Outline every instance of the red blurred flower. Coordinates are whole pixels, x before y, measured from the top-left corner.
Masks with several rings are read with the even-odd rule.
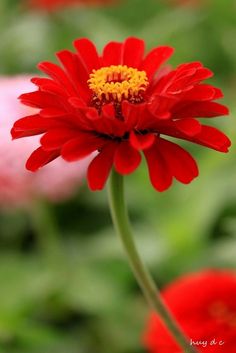
[[[214,101],[224,96],[220,90],[208,84],[200,83],[214,74],[198,62],[183,64],[173,70],[165,69],[160,70],[161,65],[172,55],[173,49],[166,46],[157,47],[144,57],[144,42],[136,38],[128,38],[124,43],[110,42],[105,47],[103,53],[100,57],[95,47],[88,39],[79,39],[74,42],[76,53],[65,50],[58,52],[57,56],[63,67],[47,62],[40,63],[39,68],[51,78],[33,78],[32,82],[39,87],[37,91],[21,95],[20,99],[23,104],[39,108],[40,113],[17,120],[12,130],[13,139],[38,134],[44,134],[40,140],[41,145],[29,158],[26,165],[27,169],[34,171],[61,155],[68,162],[79,160],[95,151],[99,151],[88,168],[88,183],[92,190],[102,189],[113,165],[118,173],[122,175],[132,173],[141,163],[141,152],[143,151],[148,165],[151,182],[157,190],[162,191],[168,188],[174,178],[183,183],[188,183],[198,175],[198,169],[194,160],[186,150],[162,137],[165,135],[189,141],[226,153],[230,144],[229,139],[216,128],[201,124],[195,117],[212,117],[228,114],[228,108]]]
[[[195,6],[197,7],[207,3],[207,0],[168,0],[168,4],[169,3],[172,5],[189,6]]]
[[[199,3],[199,1],[197,0],[169,0],[169,2],[174,4],[181,5],[195,5]]]
[[[168,306],[190,340],[190,343],[197,348],[199,352],[214,353],[235,353],[236,335],[236,277],[235,273],[214,270],[210,270],[195,274],[187,275],[168,286],[163,292],[163,297]],[[182,351],[176,344],[169,333],[156,314],[152,314],[147,327],[144,338],[145,344],[151,353],[181,353]]]
[[[103,4],[111,2],[113,0],[28,0],[28,1],[31,7],[38,8],[46,10],[54,10],[59,8],[66,7],[74,5],[90,5]]]

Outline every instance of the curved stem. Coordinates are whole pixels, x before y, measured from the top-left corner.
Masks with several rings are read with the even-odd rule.
[[[160,293],[148,271],[142,261],[139,255],[134,242],[124,198],[123,177],[113,170],[109,182],[109,200],[112,219],[116,230],[119,235],[135,276],[149,304],[155,311],[172,334],[176,341],[183,350],[183,352],[190,353],[196,353],[196,350],[190,344],[190,342],[181,329],[166,306],[161,297]]]

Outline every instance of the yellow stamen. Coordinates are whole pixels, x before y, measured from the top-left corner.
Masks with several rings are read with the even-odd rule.
[[[101,100],[105,98],[107,100],[112,99],[120,102],[124,99],[128,99],[130,97],[138,96],[139,94],[144,92],[149,84],[147,76],[145,71],[140,71],[134,68],[128,67],[125,65],[113,65],[101,68],[97,70],[93,70],[88,81],[89,88],[93,91],[97,98]]]

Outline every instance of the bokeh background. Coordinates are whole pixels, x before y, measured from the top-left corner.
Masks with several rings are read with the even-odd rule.
[[[106,191],[91,193],[81,178],[71,192],[63,198],[50,198],[36,185],[36,191],[26,202],[9,203],[7,197],[0,197],[0,353],[144,353],[141,342],[143,329],[148,313],[148,309],[128,266],[120,244],[113,231],[107,203]],[[236,0],[198,0],[193,1],[169,0],[125,0],[88,5],[88,0],[77,6],[69,6],[69,1],[64,1],[64,6],[48,10],[31,5],[25,0],[0,0],[0,76],[5,80],[16,75],[35,75],[37,62],[44,60],[55,60],[54,52],[66,48],[72,48],[72,41],[78,37],[90,37],[101,50],[106,41],[121,40],[133,34],[146,40],[148,50],[159,44],[167,44],[177,48],[170,64],[177,65],[183,62],[201,61],[215,72],[215,77],[210,82],[222,88],[225,94],[224,103],[230,106],[231,116],[217,119],[213,122],[235,140],[236,128],[234,117],[236,110]],[[126,178],[126,194],[140,252],[151,270],[157,282],[162,286],[184,273],[211,267],[218,268],[236,268],[236,161],[234,144],[229,154],[225,155],[199,147],[187,145],[199,162],[200,177],[188,186],[176,183],[165,193],[156,193],[150,185],[144,163],[138,171]],[[6,181],[4,171],[9,161],[1,163],[0,178],[1,193],[8,195],[12,185]],[[0,147],[0,159],[5,159],[6,149]],[[18,169],[13,165],[16,182],[19,177]],[[46,176],[41,182],[46,187],[49,182]],[[15,160],[20,157],[16,147]],[[0,106],[4,107],[5,99],[1,99]],[[5,87],[1,84],[1,92],[5,92]],[[49,184],[53,188],[53,177]]]

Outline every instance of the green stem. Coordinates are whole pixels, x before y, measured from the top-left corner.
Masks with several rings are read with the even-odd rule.
[[[110,178],[109,187],[109,199],[112,218],[115,228],[121,240],[126,253],[135,276],[149,304],[156,312],[161,319],[172,334],[176,341],[183,350],[183,352],[190,353],[196,353],[196,350],[190,344],[190,342],[183,332],[163,301],[161,295],[148,271],[142,261],[139,255],[134,242],[124,198],[124,194],[123,177],[113,170]]]

